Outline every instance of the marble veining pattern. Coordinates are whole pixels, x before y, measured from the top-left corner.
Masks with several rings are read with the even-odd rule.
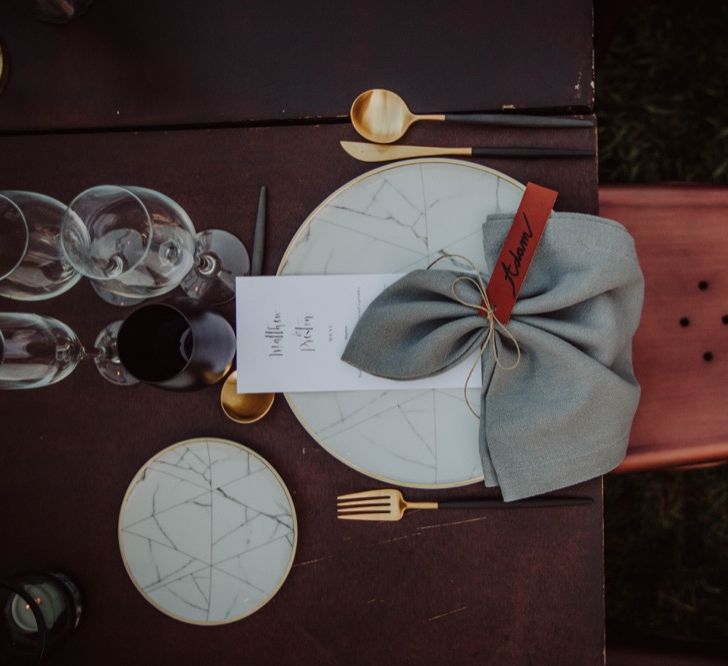
[[[162,611],[180,620],[203,624],[217,624],[235,621],[255,611],[273,596],[287,575],[295,553],[295,513],[289,494],[273,469],[261,458],[248,449],[224,440],[200,439],[180,443],[163,451],[145,465],[130,486],[123,504],[119,527],[122,556],[132,580],[143,595]]]
[[[495,212],[515,212],[524,188],[503,174],[465,162],[437,159],[408,161],[375,170],[337,193],[311,216],[288,249],[280,274],[339,274],[405,272],[426,266],[444,253],[464,255],[488,274],[482,244],[482,225],[488,215]],[[370,476],[405,486],[445,487],[470,483],[483,478],[477,442],[479,423],[467,408],[462,390],[394,390],[327,393],[293,393],[286,396],[295,414],[312,436],[328,451],[347,464]],[[470,270],[466,263],[458,259],[443,259],[436,267]],[[468,390],[472,405],[479,406],[479,390]]]

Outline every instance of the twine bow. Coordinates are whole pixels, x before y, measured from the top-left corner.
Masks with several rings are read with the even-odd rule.
[[[474,410],[467,396],[467,387],[473,373],[490,342],[494,363],[503,370],[510,371],[517,367],[521,359],[521,352],[517,340],[504,324],[498,319],[493,308],[490,303],[487,294],[487,290],[480,273],[472,261],[461,255],[444,253],[428,265],[428,270],[444,258],[457,258],[467,263],[474,270],[475,278],[468,276],[458,276],[451,285],[451,292],[453,299],[462,305],[475,310],[487,320],[488,332],[480,346],[480,350],[467,376],[463,390],[466,404],[476,418],[480,418],[479,414]],[[512,365],[506,366],[500,361],[497,340],[496,329],[498,329],[512,341],[515,347],[517,355],[516,361]],[[481,301],[477,303],[472,303],[465,300],[456,294],[456,286],[461,282],[468,282],[474,286],[481,296]]]

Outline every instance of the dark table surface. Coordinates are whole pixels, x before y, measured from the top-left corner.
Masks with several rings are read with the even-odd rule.
[[[240,427],[222,417],[217,388],[179,395],[143,386],[121,388],[106,384],[89,361],[57,386],[0,394],[0,511],[4,524],[0,573],[52,567],[68,571],[83,587],[86,609],[79,628],[48,664],[395,664],[602,664],[604,659],[602,488],[598,478],[573,490],[595,498],[594,506],[536,511],[412,513],[399,523],[340,523],[335,516],[335,495],[380,485],[336,461],[312,441],[281,398],[261,423]],[[513,105],[559,110],[591,107],[591,3],[567,0],[551,3],[462,3],[455,12],[440,3],[400,3],[323,3],[286,8],[296,20],[280,21],[285,10],[239,3],[174,3],[98,0],[86,16],[65,27],[32,23],[22,1],[0,3],[0,35],[11,49],[12,73],[0,102],[0,130],[45,130],[40,134],[0,136],[0,189],[33,189],[67,201],[82,189],[102,182],[143,185],[164,192],[183,204],[198,228],[223,227],[237,234],[250,249],[259,185],[270,188],[265,273],[274,273],[290,238],[309,212],[338,186],[373,167],[345,156],[336,141],[356,137],[347,123],[269,125],[283,118],[339,117],[359,90],[381,84],[401,91],[418,110],[464,111]],[[298,552],[289,578],[272,601],[244,621],[217,627],[201,627],[174,621],[148,605],[129,580],[119,554],[116,528],[121,499],[136,470],[152,455],[176,441],[197,436],[221,436],[252,446],[276,467],[292,492],[299,520]],[[597,159],[479,160],[524,182],[531,180],[560,191],[557,209],[597,212]],[[594,130],[504,130],[419,125],[408,134],[407,142],[437,145],[550,145],[596,147]],[[89,346],[100,328],[126,313],[99,300],[85,280],[61,297],[35,304],[0,300],[1,310],[37,312],[66,321]],[[253,119],[259,126],[131,131],[44,132],[59,128],[236,123]],[[489,495],[481,485],[445,491],[406,491],[414,499]],[[221,309],[233,321],[232,305]]]
[[[418,113],[489,110],[511,105],[517,108],[587,111],[593,104],[592,3],[584,0],[525,1],[491,0],[396,2],[392,0],[287,2],[168,0],[96,0],[85,15],[64,26],[34,21],[31,0],[0,1],[0,37],[6,44],[11,60],[10,76],[0,104],[0,130],[280,121],[345,117],[356,94],[368,88],[381,87],[396,89]]]
[[[281,398],[263,422],[245,427],[228,422],[220,412],[218,388],[179,395],[144,386],[121,388],[106,384],[89,361],[58,385],[34,391],[3,392],[0,398],[2,431],[0,501],[5,535],[0,553],[0,572],[56,566],[71,573],[82,584],[88,608],[79,630],[50,663],[99,664],[159,663],[271,664],[476,663],[509,664],[596,664],[602,662],[603,626],[601,482],[596,479],[573,491],[595,497],[594,506],[538,511],[415,513],[393,524],[339,523],[335,516],[335,495],[380,485],[336,461],[312,441]],[[131,585],[119,555],[116,528],[121,499],[136,470],[156,452],[180,439],[206,435],[225,437],[250,445],[271,461],[291,489],[299,516],[300,540],[293,572],[277,596],[255,615],[229,626],[203,628],[176,622],[152,608]],[[186,208],[199,228],[218,226],[237,233],[250,248],[259,184],[269,186],[269,238],[265,269],[274,272],[289,240],[305,216],[337,186],[370,168],[347,157],[336,144],[353,133],[345,124],[320,126],[126,133],[64,134],[0,138],[0,183],[5,187],[42,191],[63,200],[95,182],[140,183],[169,194]],[[497,159],[486,163],[523,181],[532,180],[558,190],[561,210],[596,211],[596,169],[593,159],[533,161]],[[102,326],[126,312],[104,304],[84,280],[64,295],[41,303],[1,302],[2,309],[39,312],[65,321],[90,345]],[[544,135],[543,142],[593,147],[596,135],[590,130],[557,132],[524,131],[488,133],[489,141],[523,143]],[[482,129],[416,128],[411,138],[424,142],[484,142]],[[477,486],[435,493],[439,498],[486,494]],[[430,497],[427,491],[407,491],[414,498]],[[232,321],[232,306],[222,308]]]

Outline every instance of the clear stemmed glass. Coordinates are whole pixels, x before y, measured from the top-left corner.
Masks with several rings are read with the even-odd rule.
[[[66,206],[56,199],[37,193],[21,191],[1,191],[0,196],[0,291],[0,296],[26,301],[44,300],[62,294],[76,284],[81,276],[66,259],[60,247],[61,224]]]
[[[89,278],[95,291],[106,301],[116,305],[133,305],[147,298],[163,295],[175,288],[193,267],[195,242],[193,226],[185,212],[171,199],[150,190],[113,186],[97,186],[82,192],[69,205],[63,220],[61,232],[62,248],[71,264],[82,274]]]
[[[170,198],[158,192],[144,188],[103,185],[83,191],[70,203],[63,220],[61,235],[62,248],[72,265],[82,274],[91,279],[94,288],[104,300],[119,305],[132,305],[144,299],[162,295],[179,286],[191,297],[209,303],[222,303],[234,298],[234,277],[248,272],[250,263],[246,249],[234,235],[221,230],[212,230],[197,234],[190,218],[181,206]]]
[[[0,389],[25,389],[42,387],[57,383],[69,375],[84,358],[93,358],[101,375],[113,383],[123,385],[135,384],[137,380],[130,375],[119,361],[115,346],[115,336],[120,326],[120,321],[107,326],[98,336],[93,351],[86,351],[73,330],[65,324],[53,318],[25,313],[0,313]]]
[[[36,388],[56,383],[70,374],[84,358],[93,359],[101,375],[113,384],[128,385],[139,381],[169,390],[189,390],[200,389],[218,382],[229,372],[235,352],[235,332],[222,314],[205,309],[191,299],[175,299],[165,303],[156,302],[143,305],[129,314],[124,321],[117,321],[105,327],[97,337],[92,351],[86,351],[73,330],[65,324],[55,319],[27,313],[0,313],[0,389]]]

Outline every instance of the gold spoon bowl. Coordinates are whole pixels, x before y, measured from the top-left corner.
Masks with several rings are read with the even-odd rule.
[[[394,92],[383,89],[370,89],[358,95],[351,106],[350,115],[352,123],[356,131],[367,140],[378,143],[393,143],[402,137],[413,123],[419,120],[445,120],[444,114],[427,115],[416,115],[411,112],[402,98]]]
[[[274,402],[275,394],[271,393],[237,393],[237,372],[233,371],[226,379],[221,390],[220,401],[222,409],[226,416],[236,423],[245,424],[251,424],[258,421],[268,414]]]

